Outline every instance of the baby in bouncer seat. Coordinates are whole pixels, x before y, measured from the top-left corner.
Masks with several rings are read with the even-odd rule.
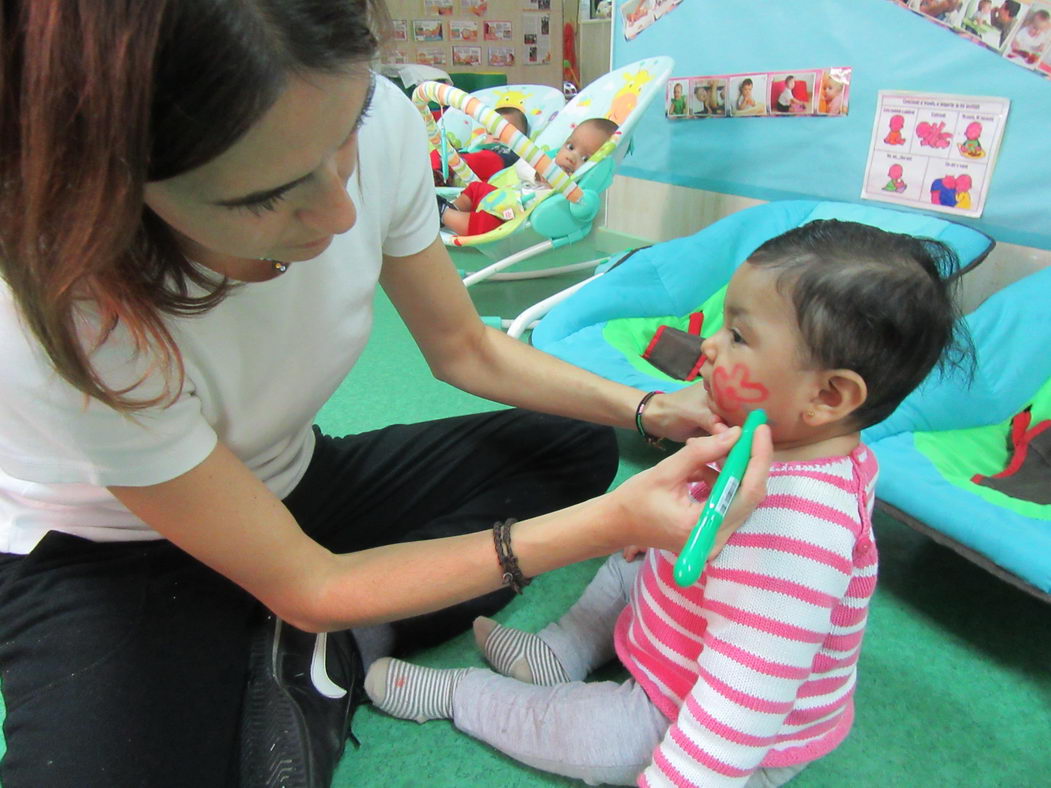
[[[496,173],[516,163],[519,158],[508,146],[487,132],[480,143],[457,151],[467,167],[485,182]],[[495,112],[500,115],[511,125],[524,135],[528,136],[528,121],[524,112],[517,107],[509,106],[496,107]],[[430,154],[431,166],[434,176],[435,186],[450,186],[453,175],[450,170],[447,177],[443,173],[441,152],[433,149]]]
[[[468,185],[455,200],[450,201],[438,196],[440,221],[442,225],[458,235],[477,235],[491,231],[516,215],[512,208],[507,208],[498,215],[481,207],[482,199],[499,189],[487,180],[478,180]],[[617,130],[618,124],[604,118],[591,118],[578,123],[554,157],[555,163],[565,172],[571,175],[587,162],[612,136]],[[523,160],[519,160],[515,165],[518,181],[514,188],[523,203],[551,190],[550,184]]]

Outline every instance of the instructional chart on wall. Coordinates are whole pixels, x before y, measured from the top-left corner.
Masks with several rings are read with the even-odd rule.
[[[904,91],[880,91],[868,161],[861,197],[970,217],[981,217],[1010,105],[1007,98],[924,93]]]

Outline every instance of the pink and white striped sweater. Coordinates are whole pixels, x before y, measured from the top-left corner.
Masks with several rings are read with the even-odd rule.
[[[848,456],[773,465],[765,499],[693,586],[683,589],[673,581],[674,553],[649,550],[632,591],[631,603],[616,622],[616,654],[672,724],[637,783],[641,786],[742,786],[756,768],[786,766],[811,761],[831,751],[845,738],[852,724],[857,661],[876,579],[877,561],[871,522],[877,466],[874,454],[861,445]]]

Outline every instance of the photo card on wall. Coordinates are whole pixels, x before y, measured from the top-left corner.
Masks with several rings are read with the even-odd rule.
[[[821,72],[798,72],[771,73],[769,77],[770,90],[768,97],[768,104],[773,114],[804,115],[814,115],[815,86]]]
[[[512,22],[505,20],[486,20],[484,23],[484,39],[487,41],[504,41],[508,42],[512,41],[513,29]]]
[[[427,19],[417,19],[413,21],[413,37],[416,42],[439,42],[444,40],[444,25],[441,20]]]
[[[480,66],[482,62],[481,47],[477,46],[452,46],[452,64],[455,66]]]
[[[454,19],[449,21],[450,37],[450,41],[475,42],[479,40],[480,34],[480,24],[478,20],[468,20]]]
[[[958,35],[997,53],[1009,61],[1051,79],[1051,0],[891,0],[896,3]]]
[[[496,67],[509,67],[515,65],[515,52],[514,47],[488,47],[488,65]]]
[[[445,16],[451,16],[453,13],[453,0],[424,0],[424,13],[428,15]]]
[[[443,47],[418,47],[416,53],[416,64],[440,67],[448,66],[447,50]]]
[[[753,72],[704,76],[674,77],[667,82],[665,109],[668,119],[678,119],[770,116],[839,116],[847,114],[851,67],[831,67],[822,69],[813,68],[779,72]]]

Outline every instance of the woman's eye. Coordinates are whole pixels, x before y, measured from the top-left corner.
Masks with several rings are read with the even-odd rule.
[[[271,196],[261,201],[236,207],[247,211],[254,216],[260,216],[265,212],[270,212],[275,211],[279,202],[285,199],[285,193],[283,192]]]

